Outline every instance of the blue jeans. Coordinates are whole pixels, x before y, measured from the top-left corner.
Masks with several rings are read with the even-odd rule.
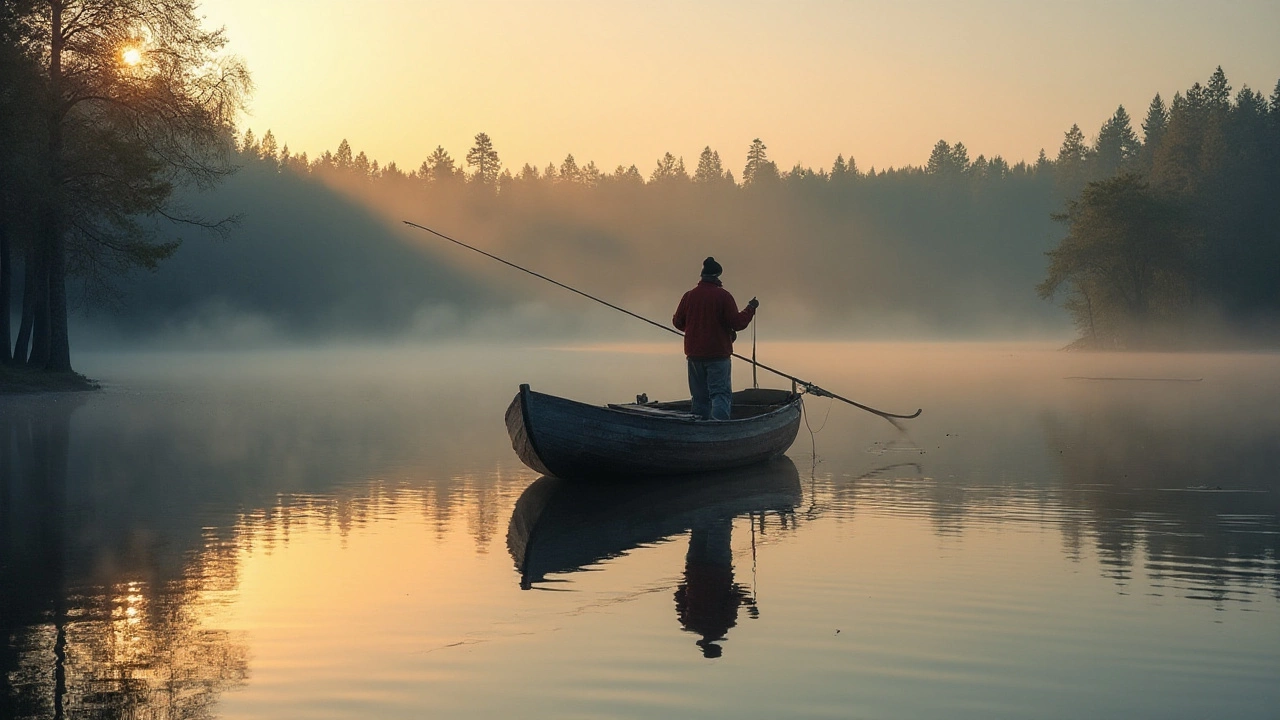
[[[693,414],[703,419],[726,420],[730,419],[732,400],[731,371],[731,358],[706,360],[688,359],[688,380],[691,393]]]

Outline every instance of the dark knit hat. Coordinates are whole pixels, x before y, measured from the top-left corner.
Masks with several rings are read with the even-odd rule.
[[[707,276],[718,277],[722,272],[722,266],[712,257],[708,257],[703,261],[702,275]]]

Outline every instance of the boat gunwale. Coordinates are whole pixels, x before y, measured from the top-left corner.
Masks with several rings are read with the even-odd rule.
[[[803,395],[780,389],[776,391],[788,393],[786,400],[778,404],[764,404],[772,409],[763,413],[747,417],[724,420],[703,419],[690,416],[668,416],[627,410],[615,404],[597,405],[532,390],[526,385],[521,388],[521,393],[536,394],[595,412],[609,413],[634,418],[641,418],[659,423],[684,424],[696,424],[703,427],[726,426],[760,421],[793,408],[802,403]],[[524,420],[527,428],[531,426],[527,402],[523,404]]]

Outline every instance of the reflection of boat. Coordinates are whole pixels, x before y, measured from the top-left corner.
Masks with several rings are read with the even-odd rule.
[[[523,462],[536,471],[563,478],[604,477],[637,477],[712,472],[750,465],[781,455],[795,440],[801,417],[800,395],[786,390],[750,389],[734,393],[732,419],[721,421],[696,420],[690,413],[690,401],[594,406],[532,391],[523,384],[506,412],[506,424],[514,449]]]
[[[676,534],[724,523],[741,514],[792,510],[802,499],[797,469],[787,457],[733,471],[669,479],[658,482],[639,481],[609,484],[576,482],[546,476],[529,485],[517,502],[508,528],[508,547],[521,576],[521,585],[526,589],[553,573],[571,572],[608,558],[619,556],[639,546],[659,542]]]

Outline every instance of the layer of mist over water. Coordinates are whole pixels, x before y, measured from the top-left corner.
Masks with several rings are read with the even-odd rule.
[[[151,714],[155,717],[673,717],[1273,717],[1280,704],[1280,445],[1280,355],[1081,355],[1028,344],[774,344],[760,346],[760,359],[866,404],[898,412],[925,411],[901,430],[872,415],[813,396],[789,459],[747,472],[651,485],[585,488],[537,477],[511,451],[501,416],[519,384],[593,403],[688,396],[677,344],[550,347],[503,345],[221,353],[84,355],[79,368],[106,385],[101,393],[0,398],[0,717]],[[735,365],[735,385],[750,385],[750,367]]]
[[[184,193],[181,201],[202,217],[239,219],[231,235],[222,239],[161,221],[157,237],[182,243],[158,272],[137,272],[71,285],[75,350],[118,347],[258,348],[280,343],[471,340],[496,337],[534,342],[547,338],[650,338],[610,311],[583,312],[582,299],[401,222],[411,220],[659,321],[668,320],[681,293],[696,284],[704,256],[715,255],[725,265],[724,283],[741,301],[760,296],[770,337],[917,338],[1039,338],[1071,332],[1067,313],[1034,293],[1060,231],[1048,216],[1057,208],[1048,176],[1011,180],[1008,194],[972,196],[962,187],[892,182],[848,196],[793,189],[755,196],[737,188],[647,187],[592,191],[565,185],[549,191],[513,188],[497,199],[464,184],[426,187],[408,180],[376,182],[329,170],[299,175],[246,156],[241,169],[210,192]]]

